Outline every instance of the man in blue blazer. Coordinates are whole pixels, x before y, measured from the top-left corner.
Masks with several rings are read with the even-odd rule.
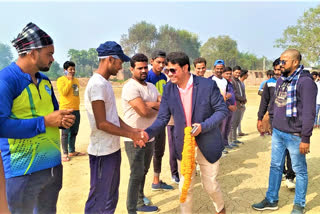
[[[172,114],[175,122],[174,138],[175,137],[174,147],[178,161],[179,174],[181,178],[179,186],[180,194],[183,185],[184,179],[181,175],[180,166],[184,141],[184,128],[187,126],[198,126],[197,130],[194,134],[197,144],[196,155],[196,159],[200,166],[202,184],[212,200],[217,213],[225,213],[224,203],[219,185],[216,179],[219,167],[219,160],[222,154],[224,148],[219,126],[221,122],[228,114],[228,110],[226,105],[215,82],[211,80],[195,76],[190,73],[190,64],[188,56],[182,52],[172,52],[167,56],[166,63],[166,67],[169,71],[168,75],[171,81],[165,86],[159,111],[156,121],[150,127],[145,130],[146,139],[153,138],[162,129],[167,125]],[[192,190],[195,179],[195,169],[192,175],[192,180],[187,197],[186,201],[181,204],[181,213],[192,213]]]

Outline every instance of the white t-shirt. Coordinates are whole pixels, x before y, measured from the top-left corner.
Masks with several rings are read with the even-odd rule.
[[[316,102],[319,106],[320,104],[320,81],[317,81],[316,83],[318,91],[317,96]]]
[[[90,138],[90,142],[88,148],[89,155],[102,156],[114,153],[120,149],[120,137],[108,133],[97,129],[91,102],[99,100],[103,101],[105,103],[106,119],[109,122],[119,127],[120,127],[120,123],[116,106],[116,102],[112,86],[104,77],[97,73],[94,73],[90,79],[87,85],[85,92],[85,106],[87,113],[88,119],[90,123],[91,131]]]
[[[228,81],[224,78],[220,79],[215,76],[214,77],[213,75],[212,80],[215,80],[219,89],[220,89],[221,94],[224,95],[226,94],[227,82]]]
[[[150,118],[140,116],[132,107],[129,103],[129,101],[133,100],[139,97],[145,102],[156,102],[159,95],[160,95],[157,89],[152,83],[147,82],[146,81],[147,85],[143,85],[133,79],[131,79],[123,86],[122,93],[122,104],[124,115],[123,119],[125,123],[134,128],[146,129],[147,128],[152,125],[157,116],[157,114],[156,114],[152,117],[148,117]],[[126,138],[123,140],[128,141],[133,141],[130,139]]]

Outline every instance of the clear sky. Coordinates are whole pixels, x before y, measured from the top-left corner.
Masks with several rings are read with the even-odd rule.
[[[197,34],[202,44],[206,42],[208,38],[220,35],[228,35],[237,42],[239,51],[253,53],[260,57],[264,55],[272,60],[276,58],[281,54],[282,50],[273,47],[275,40],[281,37],[284,30],[290,25],[295,25],[299,17],[310,8],[319,5],[320,1],[306,1],[302,2],[292,1],[284,1],[280,2],[272,1],[257,2],[253,1],[182,1],[135,1],[131,0],[123,1],[71,1],[65,2],[59,1],[43,2],[15,1],[0,1],[0,42],[12,45],[11,42],[28,22],[33,22],[53,37],[55,45],[55,57],[60,65],[67,59],[67,51],[72,48],[77,49],[97,48],[99,44],[109,40],[119,41],[122,34],[126,34],[131,26],[136,23],[144,20],[157,26],[168,24],[177,29],[184,29]]]

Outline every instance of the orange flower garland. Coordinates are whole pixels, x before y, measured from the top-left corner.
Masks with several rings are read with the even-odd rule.
[[[196,147],[195,137],[191,136],[191,132],[192,128],[187,126],[184,130],[184,143],[182,155],[181,166],[181,173],[184,177],[184,181],[181,194],[180,197],[180,202],[183,203],[185,202],[187,195],[191,182],[192,173],[195,168],[195,145]]]

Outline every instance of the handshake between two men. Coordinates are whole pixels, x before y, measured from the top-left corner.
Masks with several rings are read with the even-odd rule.
[[[145,147],[146,143],[148,143],[149,137],[148,135],[144,130],[135,128],[130,134],[130,138],[133,140],[134,146],[135,147],[139,146],[140,148]]]
[[[133,141],[135,147],[137,146],[141,147],[139,148],[145,147],[145,144],[148,143],[149,139],[149,135],[145,131],[141,129],[133,128],[129,136]],[[202,129],[201,124],[199,123],[196,123],[192,124],[193,129],[191,133],[191,136],[197,136],[201,133]]]

